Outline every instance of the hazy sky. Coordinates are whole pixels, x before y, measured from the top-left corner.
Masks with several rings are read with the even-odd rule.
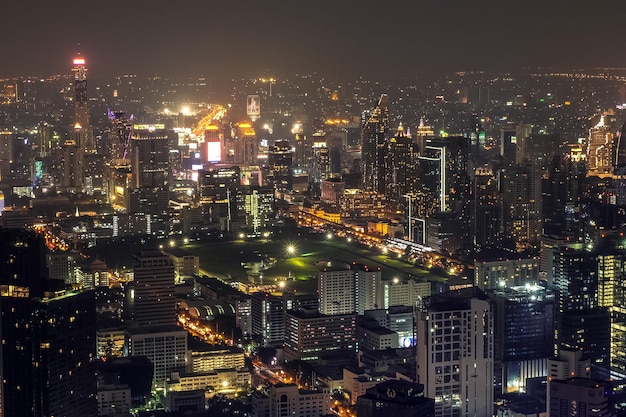
[[[626,0],[608,0],[601,2],[578,0],[411,0],[333,0],[195,0],[191,1],[135,0],[56,0],[2,0],[0,28],[0,76],[25,75],[45,75],[69,71],[71,59],[79,44],[93,77],[124,73],[197,74],[222,75],[269,70],[281,75],[300,71],[319,71],[333,75],[415,74],[474,69],[514,69],[523,66],[554,66],[564,68],[598,66],[626,66]]]

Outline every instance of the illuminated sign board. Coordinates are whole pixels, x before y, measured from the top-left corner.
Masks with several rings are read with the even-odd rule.
[[[248,95],[247,98],[247,116],[254,120],[256,120],[260,115],[260,96],[258,95]]]
[[[208,141],[207,143],[206,141],[207,153],[207,161],[210,162],[221,162],[222,158],[221,157],[221,142],[219,141]]]

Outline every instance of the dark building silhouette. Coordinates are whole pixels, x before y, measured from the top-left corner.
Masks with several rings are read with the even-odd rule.
[[[435,403],[434,399],[424,397],[424,385],[413,383],[402,380],[390,380],[381,383],[371,388],[367,389],[366,394],[358,397],[356,406],[358,417],[396,416],[397,417],[435,417]]]
[[[0,296],[2,348],[1,374],[3,383],[0,416],[89,416],[97,414],[95,373],[92,362],[95,356],[95,300],[92,292],[73,292],[63,291],[63,281],[47,280],[44,243],[42,238],[33,232],[24,230],[0,230]]]
[[[361,137],[362,159],[362,184],[364,189],[368,191],[373,191],[384,194],[385,188],[385,158],[387,143],[386,144],[389,127],[389,100],[387,94],[382,94],[377,103],[363,122]]]

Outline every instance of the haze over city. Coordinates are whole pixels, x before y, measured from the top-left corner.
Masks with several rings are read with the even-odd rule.
[[[220,77],[265,70],[286,76],[291,73],[316,71],[333,76],[431,75],[443,71],[478,70],[516,70],[523,67],[547,66],[562,69],[586,67],[626,67],[623,51],[625,36],[620,20],[626,11],[624,2],[614,0],[597,3],[558,0],[546,1],[466,1],[458,0],[436,1],[281,1],[134,1],[89,2],[65,0],[60,2],[6,2],[3,6],[3,22],[0,29],[1,76],[58,74],[65,70],[64,63],[79,50],[91,58],[93,78],[129,73],[187,76],[198,74]]]

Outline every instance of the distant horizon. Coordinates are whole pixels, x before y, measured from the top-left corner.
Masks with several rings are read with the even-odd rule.
[[[1,73],[4,78],[32,74],[63,74],[68,72],[72,57],[78,52],[86,56],[94,78],[123,74],[208,74],[219,79],[249,72],[251,68],[268,69],[277,74],[316,72],[341,77],[416,74],[427,77],[461,70],[514,71],[518,68],[626,68],[626,57],[623,53],[626,35],[618,18],[626,14],[626,1],[608,0],[599,5],[561,0],[511,0],[504,2],[493,0],[459,0],[408,2],[404,0],[316,1],[293,2],[285,0],[218,2],[191,0],[174,4],[165,0],[87,3],[77,0],[65,0],[34,5],[28,2],[10,2],[2,6],[5,18],[0,28]]]

